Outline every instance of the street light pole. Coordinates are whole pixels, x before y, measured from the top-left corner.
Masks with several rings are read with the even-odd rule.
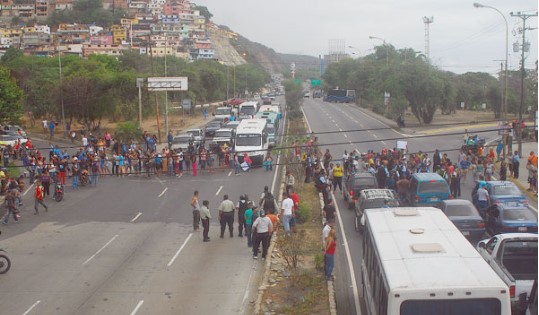
[[[505,16],[501,11],[494,7],[485,5],[478,3],[473,3],[474,8],[488,8],[494,10],[500,14],[504,20],[506,28],[505,41],[505,59],[504,82],[504,93],[503,91],[504,96],[502,100],[502,119],[504,122],[507,118],[507,103],[508,95],[507,91],[508,87],[508,24],[507,20]],[[504,157],[506,154],[506,135],[502,138],[504,139],[503,151]]]
[[[168,138],[169,128],[168,109],[168,91],[165,91],[165,132]],[[167,77],[167,58],[168,40],[167,33],[165,33],[165,48],[164,63],[164,67],[165,77]]]
[[[64,102],[63,93],[62,76],[62,72],[61,53],[59,46],[58,48],[58,52],[59,72],[60,91],[61,103],[61,108],[62,118],[63,132],[64,138],[67,138],[67,132],[65,119],[65,115]]]
[[[383,45],[386,49],[386,65],[388,65],[389,59],[388,60],[389,56],[389,48],[387,44],[386,46],[386,42],[385,39],[378,37],[373,36],[369,36],[369,39],[374,39],[381,40],[383,43]]]

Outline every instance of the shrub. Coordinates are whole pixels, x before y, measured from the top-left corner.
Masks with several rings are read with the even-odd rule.
[[[310,220],[311,216],[311,212],[307,204],[306,204],[302,201],[301,200],[298,208],[296,212],[296,219],[298,224],[302,224]]]

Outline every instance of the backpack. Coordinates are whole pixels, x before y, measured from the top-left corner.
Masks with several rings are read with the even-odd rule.
[[[263,204],[263,209],[268,212],[270,210],[275,210],[275,204],[273,195],[269,192],[267,192],[264,197]]]

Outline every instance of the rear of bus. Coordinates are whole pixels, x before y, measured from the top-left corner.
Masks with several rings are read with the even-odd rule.
[[[508,287],[440,209],[429,207],[399,207],[393,208],[365,209],[365,226],[363,245],[362,274],[363,291],[367,314],[376,315],[511,315],[510,291]]]

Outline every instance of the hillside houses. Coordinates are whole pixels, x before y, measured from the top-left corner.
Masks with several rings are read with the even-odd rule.
[[[64,54],[76,54],[82,57],[87,57],[93,54],[102,54],[114,56],[119,56],[126,50],[134,50],[142,54],[157,56],[172,55],[189,60],[215,59],[215,51],[208,35],[208,24],[205,19],[190,1],[186,0],[103,0],[104,9],[122,9],[128,13],[129,17],[121,19],[120,23],[106,29],[98,25],[74,24],[61,24],[54,29],[44,24],[37,24],[33,26],[20,26],[14,27],[0,24],[0,56],[4,54],[6,50],[12,47],[23,50],[24,54],[31,55],[53,56],[60,52]],[[57,10],[72,10],[75,0],[36,0],[27,4],[15,4],[14,0],[0,0],[0,16],[5,22],[8,17],[20,17],[24,20],[33,19],[44,22],[48,15]]]

